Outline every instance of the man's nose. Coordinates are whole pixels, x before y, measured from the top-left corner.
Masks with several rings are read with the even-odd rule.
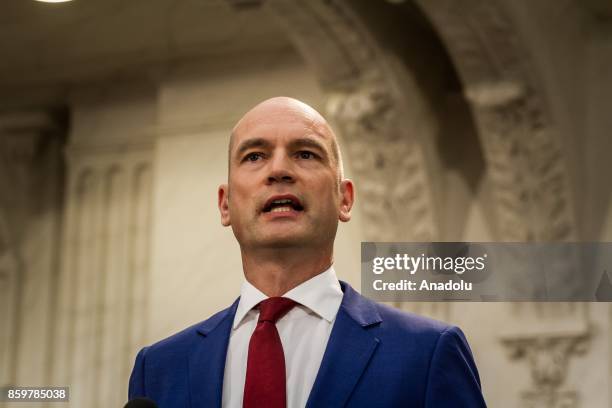
[[[278,154],[270,160],[269,165],[269,172],[267,180],[269,182],[267,183],[284,182],[290,183],[295,181],[295,175],[293,169],[293,164],[290,159],[290,158],[283,154]]]

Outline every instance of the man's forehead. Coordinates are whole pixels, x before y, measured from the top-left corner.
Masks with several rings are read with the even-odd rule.
[[[316,110],[298,101],[300,103],[280,103],[274,101],[268,103],[264,102],[251,110],[243,117],[233,129],[230,146],[236,146],[246,139],[257,137],[262,137],[271,136],[277,131],[286,131],[292,135],[299,137],[310,135],[328,141],[333,138],[333,134],[325,120]]]
[[[252,108],[244,115],[244,118],[261,115],[265,116],[276,113],[283,114],[291,114],[309,116],[321,116],[315,109],[303,102],[293,98],[285,97],[275,97],[263,101]]]
[[[238,133],[243,130],[246,130],[255,126],[264,124],[281,126],[284,124],[289,124],[302,123],[308,126],[313,125],[319,122],[325,122],[325,119],[315,110],[309,106],[298,101],[289,100],[285,102],[274,100],[270,100],[257,105],[243,116],[234,128],[234,132]]]
[[[234,135],[246,135],[251,134],[260,129],[264,131],[269,131],[275,129],[286,129],[296,131],[303,129],[307,131],[311,128],[314,122],[303,117],[282,115],[275,114],[253,118],[247,118],[239,123],[234,129]]]

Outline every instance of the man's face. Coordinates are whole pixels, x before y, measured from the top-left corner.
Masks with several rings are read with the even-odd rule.
[[[319,116],[307,106],[285,103],[261,104],[247,114],[235,129],[229,153],[229,183],[219,187],[219,206],[224,226],[231,225],[235,236],[243,248],[278,248],[298,246],[305,247],[332,245],[336,233],[338,220],[348,221],[353,200],[353,187],[349,180],[339,181],[338,161],[333,152],[333,134]]]

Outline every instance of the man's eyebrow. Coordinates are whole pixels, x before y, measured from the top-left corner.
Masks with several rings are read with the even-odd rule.
[[[239,157],[245,152],[250,149],[259,147],[260,148],[265,148],[270,146],[270,142],[262,138],[252,138],[244,141],[240,143],[236,150],[235,156]]]
[[[240,143],[236,150],[235,157],[239,157],[245,152],[253,148],[268,148],[272,145],[269,141],[263,138],[251,138],[253,139],[248,139]],[[322,143],[312,138],[305,137],[303,138],[299,138],[292,140],[289,144],[290,148],[304,147],[308,147],[316,149],[323,153],[327,156],[327,151]]]
[[[299,139],[295,139],[290,142],[290,146],[294,148],[297,147],[309,147],[314,148],[321,151],[323,153],[327,154],[327,151],[324,145],[320,142],[314,139],[310,138],[297,138]]]

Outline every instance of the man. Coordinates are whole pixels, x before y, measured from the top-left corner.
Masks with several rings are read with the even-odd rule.
[[[264,101],[247,113],[234,128],[230,139],[228,184],[219,186],[218,201],[222,225],[231,227],[240,247],[245,278],[240,297],[233,305],[202,322],[139,352],[130,380],[129,398],[149,397],[162,407],[344,407],[485,407],[477,370],[465,337],[458,328],[396,310],[364,298],[345,283],[337,280],[333,267],[333,247],[338,221],[349,222],[354,199],[354,184],[343,176],[341,157],[335,135],[323,117],[308,105],[291,98],[279,97]]]

